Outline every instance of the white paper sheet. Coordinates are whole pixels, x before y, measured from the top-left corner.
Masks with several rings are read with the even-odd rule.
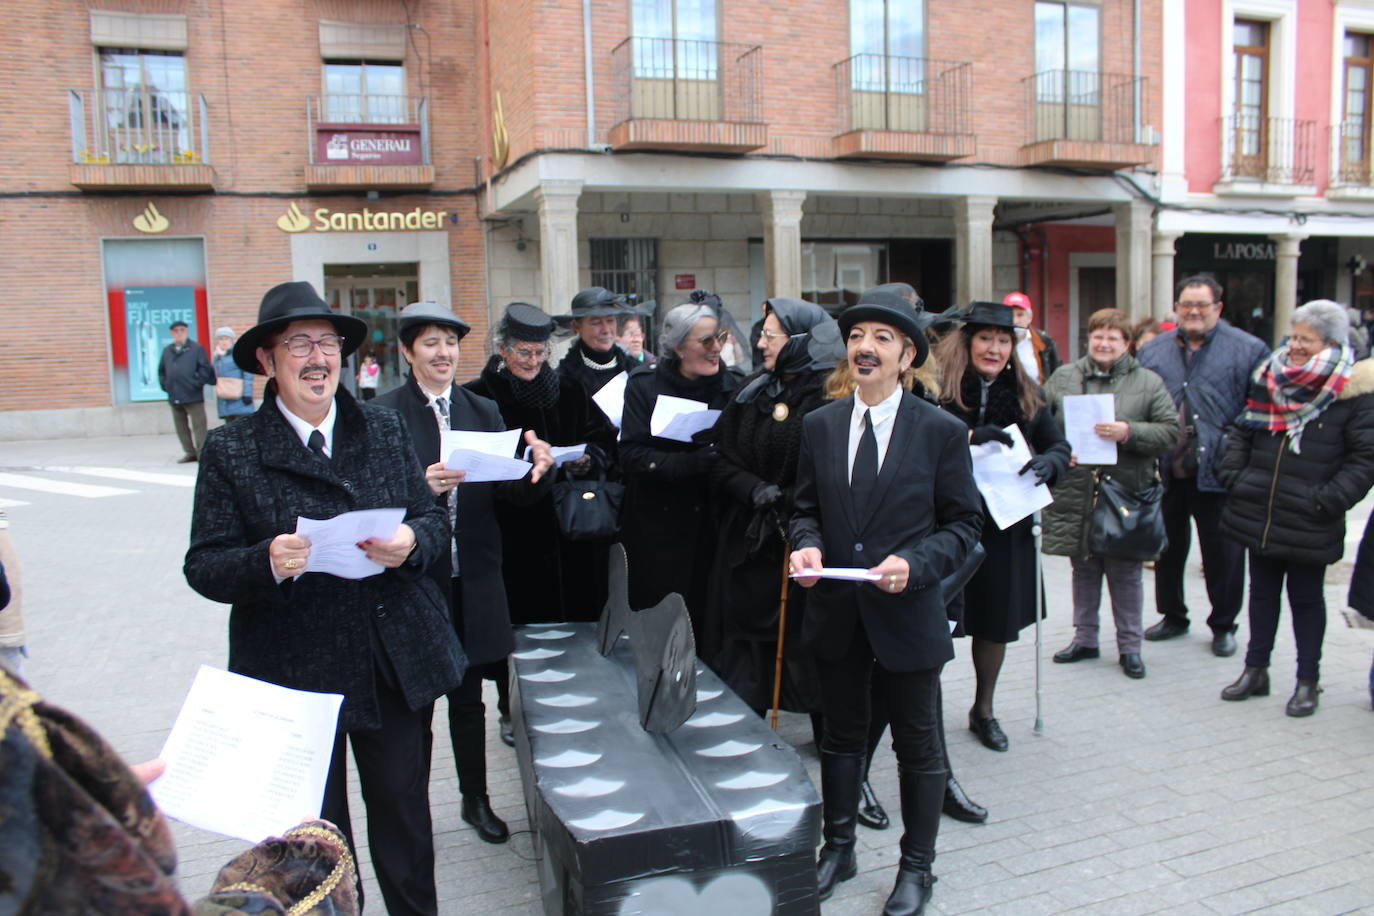
[[[384,567],[367,558],[364,552],[357,547],[358,543],[373,537],[385,540],[393,538],[405,517],[405,508],[382,508],[347,512],[326,520],[298,517],[295,533],[309,539],[311,543],[310,551],[306,564],[306,571],[331,574],[342,578],[361,579],[386,571]]]
[[[1004,429],[1012,438],[1014,443],[1011,449],[996,441],[970,447],[975,481],[992,517],[1000,529],[1004,529],[1054,501],[1048,486],[1038,483],[1032,471],[1023,475],[1018,473],[1033,456],[1019,428],[1013,424]]]
[[[565,463],[578,460],[585,455],[587,446],[585,443],[571,446],[551,446],[550,450],[555,467],[561,466]],[[533,446],[526,446],[523,458],[527,461],[531,461]]]
[[[1115,465],[1118,459],[1117,444],[1110,440],[1103,439],[1094,432],[1094,424],[1114,421],[1114,396],[1110,394],[1094,394],[1090,395],[1069,395],[1064,397],[1063,404],[1066,437],[1079,464],[1090,465]]]
[[[449,430],[442,433],[441,454],[445,455],[445,468],[452,470],[466,471],[465,483],[475,483],[523,479],[530,471],[533,464],[515,457],[521,439],[521,429],[512,429],[500,432],[485,432],[461,430]]]
[[[881,575],[862,568],[832,567],[823,567],[819,569],[807,568],[797,572],[791,573],[791,578],[819,578],[852,581],[877,581],[881,579]]]
[[[611,379],[592,396],[593,400],[618,430],[621,426],[623,413],[624,397],[628,375],[623,370]]]
[[[342,695],[298,691],[201,665],[160,755],[166,763],[166,772],[149,786],[153,799],[166,814],[189,825],[255,843],[296,826],[302,819],[319,817]]]
[[[656,400],[650,423],[650,431],[653,436],[684,442],[691,442],[693,435],[715,425],[721,411],[707,408],[706,404],[699,401],[660,394]]]

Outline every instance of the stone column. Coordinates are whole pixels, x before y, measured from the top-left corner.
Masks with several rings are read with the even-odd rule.
[[[1151,314],[1154,319],[1163,321],[1173,309],[1173,301],[1175,245],[1182,233],[1178,231],[1155,231],[1153,235],[1152,259]]]
[[[765,287],[767,297],[786,297],[799,298],[801,294],[801,228],[802,208],[807,192],[799,190],[775,189],[757,194],[762,217],[764,233]]]
[[[1126,312],[1134,321],[1151,314],[1151,254],[1152,206],[1144,201],[1133,199],[1112,205],[1115,220],[1116,298],[1117,308]]]
[[[955,268],[955,304],[962,306],[973,300],[989,300],[993,292],[992,262],[993,258],[992,225],[997,197],[977,195],[951,200],[956,233]],[[1045,308],[1044,304],[1037,304],[1039,308]]]
[[[1276,243],[1273,339],[1269,342],[1274,346],[1289,332],[1293,313],[1297,306],[1297,270],[1301,241],[1309,236],[1305,233],[1292,232],[1270,236]]]
[[[543,180],[533,193],[537,203],[540,237],[540,262],[542,278],[542,306],[548,314],[565,313],[573,296],[578,290],[578,238],[577,225],[578,201],[582,188],[582,180]]]

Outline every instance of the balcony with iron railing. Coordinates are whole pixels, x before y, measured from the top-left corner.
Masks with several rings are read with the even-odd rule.
[[[69,174],[70,183],[85,190],[203,190],[214,188],[214,171],[208,163],[208,126],[204,96],[196,93],[141,87],[76,89],[68,90],[72,153]]]
[[[330,94],[307,97],[308,161],[306,167],[306,185],[311,191],[342,189],[418,189],[433,186],[434,168],[431,158],[427,99],[404,96]]]
[[[762,47],[741,44],[681,39],[630,37],[612,49],[614,79],[612,91],[615,112],[607,143],[614,149],[683,149],[723,152],[745,152],[767,146],[768,136],[763,110]]]
[[[1046,70],[1022,80],[1025,104],[1027,141],[1021,150],[1021,165],[1051,165],[1111,170],[1149,164],[1154,156],[1153,132],[1145,126],[1144,105],[1148,95],[1145,78],[1091,71]]]
[[[878,158],[947,161],[975,154],[975,141],[969,112],[972,68],[971,63],[860,53],[833,65],[842,132],[832,139],[832,153],[839,158]]]
[[[1317,121],[1238,114],[1220,118],[1221,154],[1221,176],[1214,190],[1218,193],[1265,194],[1296,196],[1315,193],[1317,150]]]
[[[1347,120],[1330,128],[1333,164],[1333,178],[1326,191],[1326,197],[1333,198],[1374,199],[1374,160],[1371,156],[1371,144],[1374,138],[1371,134],[1371,124],[1367,119],[1358,118]]]

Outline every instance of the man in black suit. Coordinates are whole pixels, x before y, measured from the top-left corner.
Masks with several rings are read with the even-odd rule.
[[[855,830],[870,708],[870,679],[886,695],[898,764],[904,830],[897,882],[883,912],[892,916],[923,913],[934,880],[931,871],[946,780],[938,723],[939,670],[954,654],[939,581],[957,570],[980,536],[982,509],[972,474],[966,427],[904,388],[912,369],[924,362],[929,350],[912,307],[903,301],[851,306],[839,319],[848,359],[837,371],[849,373],[857,393],[815,410],[805,418],[791,531],[793,574],[827,566],[864,568],[877,579],[863,583],[804,575],[798,582],[812,588],[803,633],[818,657],[825,731],[821,749],[824,845],[818,858],[818,882],[822,901],[856,872]]]
[[[522,503],[533,502],[545,493],[551,479],[544,474],[553,465],[548,445],[529,431],[524,438],[533,449],[534,468],[524,481],[464,484],[465,471],[445,469],[440,430],[502,431],[506,429],[497,404],[454,383],[460,341],[470,328],[446,307],[430,301],[407,305],[401,312],[399,326],[401,353],[411,367],[404,384],[372,400],[371,404],[396,409],[405,424],[430,489],[453,523],[448,552],[428,572],[450,598],[453,621],[469,659],[469,668],[458,688],[447,695],[450,732],[462,801],[461,815],[487,843],[505,843],[509,835],[507,826],[491,808],[487,790],[485,748],[485,708],[481,696],[482,668],[505,658],[514,646],[502,570],[501,537],[493,504],[494,496]]]

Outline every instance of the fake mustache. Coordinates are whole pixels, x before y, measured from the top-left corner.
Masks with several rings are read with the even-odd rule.
[[[853,361],[856,366],[879,367],[881,363],[879,359],[875,354],[857,354]]]
[[[306,375],[314,373],[322,373],[328,375],[329,369],[327,365],[320,364],[304,366],[297,377],[304,378]]]

